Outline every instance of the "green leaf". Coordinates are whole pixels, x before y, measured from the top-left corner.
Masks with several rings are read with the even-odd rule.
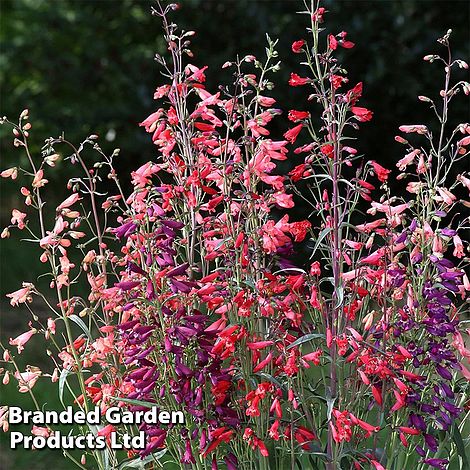
[[[60,374],[59,380],[58,382],[59,394],[59,398],[64,407],[65,407],[65,405],[63,401],[63,397],[64,389],[68,375],[72,373],[67,369],[63,369]]]
[[[312,252],[311,257],[313,257],[319,246],[323,240],[328,234],[332,229],[332,227],[327,227],[321,231],[316,241],[314,248]]]
[[[344,290],[342,286],[339,286],[337,290],[337,302],[334,308],[336,309],[340,307],[342,305],[344,297]]]
[[[455,424],[454,423],[453,430],[453,439],[456,446],[458,455],[461,457],[463,465],[461,468],[466,468],[466,469],[470,468],[469,462],[464,443],[459,429],[457,425]]]
[[[327,412],[328,422],[329,420],[330,422],[333,409],[336,399],[337,398],[326,397],[327,405]]]
[[[83,331],[90,340],[92,338],[91,333],[86,325],[81,318],[74,314],[67,317],[69,319],[78,325]]]
[[[269,374],[262,372],[258,372],[260,373],[255,374],[271,382],[277,386],[278,388],[282,390],[284,388],[278,380],[273,377]]]
[[[122,462],[118,469],[121,470],[127,468],[132,468],[137,469],[144,470],[146,464],[156,461],[160,460],[166,453],[168,449],[164,449],[160,451],[149,455],[143,459],[137,458],[128,461]]]
[[[155,403],[130,399],[110,396],[109,398],[116,401],[120,401],[138,406],[141,406],[146,407],[150,409],[158,405]]]
[[[325,338],[325,334],[315,333],[311,333],[303,336],[299,338],[292,343],[287,347],[287,350],[309,341],[320,338]]]

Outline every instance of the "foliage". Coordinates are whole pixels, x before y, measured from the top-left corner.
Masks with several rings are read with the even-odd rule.
[[[88,411],[96,404],[103,413],[115,404],[134,413],[153,405],[171,411],[185,411],[184,427],[145,422],[137,427],[105,425],[76,431],[104,436],[145,431],[146,448],[123,453],[112,449],[86,451],[80,459],[66,453],[78,466],[104,469],[163,464],[167,458],[189,468],[322,468],[447,468],[451,460],[464,468],[466,460],[462,430],[465,423],[469,352],[465,345],[465,302],[470,283],[464,270],[469,252],[461,238],[469,220],[460,214],[470,204],[456,195],[470,190],[469,175],[458,170],[469,154],[470,124],[453,125],[448,109],[463,95],[470,94],[469,82],[453,78],[456,71],[469,69],[465,62],[452,56],[449,31],[439,39],[444,55],[428,54],[424,59],[444,71],[444,86],[435,98],[420,95],[438,124],[404,124],[395,140],[404,147],[396,180],[406,182],[406,194],[394,194],[390,169],[361,155],[355,143],[358,126],[371,121],[374,113],[363,105],[363,84],[350,77],[339,59],[355,47],[348,33],[324,28],[325,9],[312,0],[298,16],[308,23],[307,36],[296,39],[289,48],[300,63],[289,70],[289,86],[295,91],[293,107],[274,88],[280,68],[278,42],[268,37],[264,56],[248,54],[224,63],[221,70],[230,71],[231,82],[217,87],[206,79],[211,69],[194,65],[190,41],[195,32],[179,30],[169,17],[176,4],[152,9],[162,19],[168,55],[156,55],[166,81],[153,94],[159,105],[141,124],[150,135],[159,155],[132,172],[130,196],[122,186],[115,166],[121,151],[105,152],[94,133],[76,146],[63,136],[47,138],[38,158],[30,144],[30,110],[23,110],[17,124],[3,119],[13,130],[15,147],[22,149],[31,167],[13,166],[1,172],[4,178],[28,177],[21,191],[26,206],[38,212],[38,224],[30,223],[30,214],[13,208],[10,225],[1,234],[6,239],[14,228],[28,232],[27,241],[38,246],[54,298],[30,281],[8,295],[12,306],[25,305],[31,313],[30,329],[8,342],[18,353],[3,345],[6,385],[14,377],[21,393],[29,393],[37,409],[41,408],[34,391],[36,383],[48,377],[58,385],[60,402]],[[44,199],[50,171],[62,159],[70,162],[74,172],[66,187],[72,192],[48,214]],[[21,365],[19,355],[36,334],[45,336],[53,370]],[[310,259],[297,263],[294,253],[309,238]],[[29,304],[46,306],[52,316],[43,322]],[[292,210],[299,200],[309,212],[309,220],[299,219]],[[287,111],[288,129],[280,124],[278,102]],[[105,180],[115,184],[114,196],[100,192]],[[54,429],[33,427],[33,435],[48,437]],[[8,409],[2,409],[3,425],[8,429]]]

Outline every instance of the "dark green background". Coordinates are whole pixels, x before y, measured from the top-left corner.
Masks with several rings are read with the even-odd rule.
[[[126,184],[128,173],[156,155],[148,135],[136,124],[154,110],[153,91],[162,81],[153,54],[164,52],[159,20],[149,14],[151,2],[130,0],[0,0],[0,113],[14,121],[23,108],[28,107],[33,125],[32,144],[37,152],[45,138],[59,135],[63,130],[70,141],[79,142],[91,133],[100,134],[104,150],[122,149],[118,167]],[[423,55],[441,50],[435,41],[451,27],[454,31],[452,42],[455,55],[469,60],[470,5],[468,1],[438,1],[394,0],[378,1],[324,1],[328,11],[325,26],[334,33],[346,30],[357,47],[340,53],[349,72],[351,85],[362,80],[365,92],[361,103],[374,111],[374,120],[361,128],[359,149],[369,157],[391,168],[401,156],[401,148],[393,139],[399,124],[426,122],[430,115],[426,105],[415,100],[419,94],[434,96],[442,85],[442,72],[439,66],[422,62]],[[225,61],[248,53],[260,56],[264,54],[265,32],[280,40],[278,48],[284,67],[277,77],[278,86],[273,93],[288,110],[305,97],[286,84],[291,71],[302,71],[297,64],[299,57],[290,52],[290,43],[305,36],[305,18],[294,13],[302,8],[301,1],[209,0],[181,0],[181,9],[173,15],[182,28],[197,31],[192,47],[195,65],[209,65],[208,86],[212,89],[230,79],[229,72],[219,69]],[[0,241],[1,271],[1,295],[18,288],[22,280],[35,281],[41,267],[35,252],[26,244],[19,246],[16,234],[11,239]],[[60,453],[42,452],[9,452],[4,447],[0,461],[0,468],[29,468],[46,469],[53,463],[56,469],[72,467],[66,462],[62,463]],[[18,182],[1,181],[0,226],[7,226],[12,206],[21,209],[22,199],[17,196]],[[2,300],[1,324],[3,340],[25,329],[26,313],[19,309],[13,310]],[[0,128],[1,169],[26,161],[20,152],[11,146],[11,138]],[[71,171],[61,164],[47,176],[52,180],[47,190],[49,195],[58,199],[65,194],[64,184]],[[453,123],[464,122],[469,116],[468,101],[460,100],[451,111]],[[1,390],[3,403],[14,399],[14,384]],[[43,394],[50,394],[50,407],[56,402],[55,391],[43,386]],[[34,341],[24,359],[34,363]],[[28,397],[24,396],[24,406],[29,407]],[[288,125],[280,119],[279,129]]]

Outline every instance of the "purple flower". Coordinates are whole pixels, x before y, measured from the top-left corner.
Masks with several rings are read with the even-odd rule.
[[[408,232],[405,230],[398,236],[394,243],[397,244],[399,244],[405,242],[407,240]]]
[[[440,274],[441,279],[451,280],[455,280],[463,276],[464,273],[459,271],[448,271]]]
[[[434,215],[437,217],[442,218],[447,216],[447,213],[446,212],[441,210],[438,210],[434,212]]]
[[[424,437],[427,445],[432,452],[436,452],[438,447],[438,443],[435,437],[429,434],[425,434]]]
[[[440,365],[437,365],[436,368],[437,373],[443,378],[447,380],[451,380],[452,378],[452,374],[445,368]]]
[[[442,229],[441,230],[441,234],[447,237],[452,237],[457,234],[457,231],[453,229],[448,228],[444,228]]]
[[[187,281],[181,281],[174,279],[170,279],[170,287],[173,293],[177,293],[180,292],[184,293],[188,293],[192,290],[191,289],[195,284],[195,283]]]
[[[446,470],[447,466],[449,462],[447,459],[430,458],[422,460],[424,461],[422,462],[440,470]]]
[[[426,431],[426,425],[424,419],[419,415],[417,415],[413,413],[411,413],[409,417],[410,424],[416,428],[422,431]]]
[[[180,229],[184,227],[184,223],[177,221],[168,219],[166,220],[161,220],[161,223],[167,227],[174,229]]]
[[[137,227],[137,225],[132,221],[129,222],[124,224],[112,230],[113,233],[119,238],[128,237],[133,233],[134,233]]]
[[[420,455],[421,457],[425,457],[426,453],[424,449],[421,446],[417,445],[415,449],[419,456]]]
[[[181,460],[181,463],[189,464],[190,463],[195,463],[195,460],[192,452],[191,443],[189,439],[186,439],[185,447],[185,451]]]
[[[139,281],[123,281],[121,282],[115,283],[114,286],[124,291],[127,291],[132,289],[140,285],[142,283]]]
[[[236,470],[238,466],[238,461],[236,457],[233,453],[229,453],[224,459],[225,462],[227,466],[227,470]]]
[[[462,409],[458,407],[451,403],[443,402],[442,405],[450,414],[451,416],[456,417],[462,412]]]
[[[165,215],[165,211],[159,205],[155,203],[152,204],[152,208],[153,212],[152,215],[159,217],[161,217]]]
[[[174,268],[167,272],[166,275],[168,278],[183,274],[185,273],[189,266],[189,263],[185,262],[187,263],[185,263]]]
[[[129,270],[129,271],[146,276],[147,274],[145,271],[136,264],[130,261],[129,261],[127,265],[127,267]]]

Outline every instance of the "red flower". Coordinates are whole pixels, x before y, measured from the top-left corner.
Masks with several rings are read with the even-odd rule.
[[[354,43],[350,41],[344,41],[340,42],[340,44],[342,47],[347,49],[352,48],[355,46],[355,43]]]
[[[345,39],[347,35],[348,34],[344,31],[338,34],[338,36],[342,39],[340,39],[339,44],[342,47],[348,49],[352,48],[356,45],[354,43]]]
[[[301,77],[298,74],[292,73],[289,81],[289,85],[294,86],[301,86],[306,84],[309,83],[310,79]]]
[[[310,113],[305,111],[290,110],[288,114],[288,119],[293,122],[297,122],[306,119],[310,116]]]
[[[269,430],[269,436],[276,441],[279,440],[279,432],[278,430],[280,422],[279,420],[276,420],[273,424]]]
[[[303,124],[299,124],[293,128],[290,129],[284,133],[284,137],[291,143],[294,143],[296,140],[303,126]]]
[[[293,222],[289,224],[289,231],[292,235],[294,237],[294,241],[296,242],[300,242],[304,240],[306,236],[308,231],[311,227],[311,223],[309,221],[305,220],[303,221]]]
[[[353,107],[355,104],[362,94],[363,88],[362,82],[358,82],[352,89],[347,92],[347,99],[351,104]]]
[[[323,16],[325,12],[326,11],[324,7],[319,7],[312,15],[312,19],[313,21],[317,21],[320,23],[324,22],[323,21]]]
[[[326,156],[329,158],[333,158],[334,146],[330,144],[325,144],[320,147],[320,151]]]
[[[331,429],[332,433],[332,436],[335,442],[338,443],[345,441],[350,442],[352,435],[352,427],[353,423],[351,421],[348,417],[348,411],[341,412],[335,409],[333,412],[335,419],[336,428],[331,421],[330,424]]]
[[[387,181],[389,173],[392,171],[388,170],[383,167],[376,162],[375,161],[371,161],[371,163],[373,167],[373,169],[377,176],[379,180],[379,181],[383,182]]]
[[[328,41],[329,47],[331,50],[336,50],[338,46],[338,42],[334,35],[330,34],[328,37]]]
[[[308,361],[312,361],[315,365],[319,365],[320,363],[320,358],[322,354],[323,351],[320,349],[319,350],[309,353],[303,356],[302,359]]]
[[[293,182],[299,181],[304,175],[307,167],[307,166],[304,162],[304,164],[297,165],[294,169],[289,172],[289,177],[290,175]]]
[[[363,122],[369,121],[372,119],[373,113],[373,112],[363,107],[354,107],[354,105],[351,109],[355,117],[358,121]]]
[[[331,75],[329,79],[333,86],[334,90],[338,89],[342,84],[343,82],[347,82],[348,80],[348,79],[339,75],[333,75],[335,74]]]
[[[299,41],[295,41],[292,45],[292,51],[295,53],[300,53],[305,42],[304,40],[297,40]]]

